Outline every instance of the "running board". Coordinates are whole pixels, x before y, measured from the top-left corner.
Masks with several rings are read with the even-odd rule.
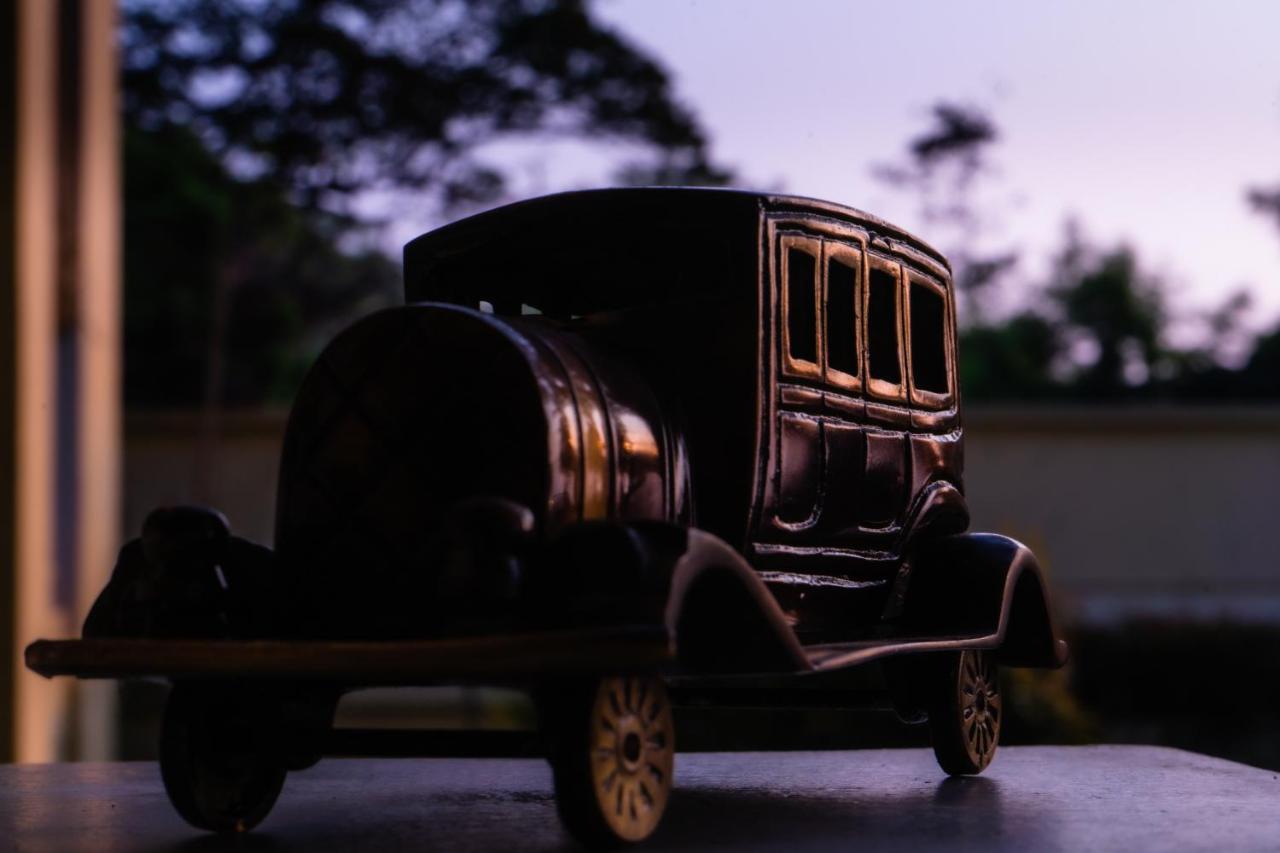
[[[805,656],[814,671],[829,671],[857,665],[896,655],[996,648],[1001,644],[997,634],[970,636],[897,638],[887,639],[883,638],[805,646]]]
[[[330,682],[350,686],[400,686],[474,682],[489,683],[541,677],[649,670],[667,665],[674,660],[674,646],[664,628],[630,627],[615,629],[591,629],[425,640],[351,641],[296,640],[221,640],[96,638],[76,640],[39,640],[26,647],[26,667],[46,677],[68,675],[82,678],[265,679]]]

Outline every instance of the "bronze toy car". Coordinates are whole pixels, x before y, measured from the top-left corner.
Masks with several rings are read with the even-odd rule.
[[[460,221],[411,241],[405,252],[406,305],[361,319],[329,344],[301,387],[288,422],[279,479],[274,551],[235,538],[216,512],[181,508],[157,511],[122,555],[79,640],[34,642],[27,665],[45,675],[164,678],[172,682],[160,745],[162,778],[177,810],[194,826],[219,831],[247,830],[270,811],[287,773],[334,751],[333,710],[343,692],[375,685],[498,684],[529,690],[535,700],[562,818],[572,834],[592,846],[645,839],[659,824],[673,781],[672,700],[743,704],[841,701],[845,673],[874,671],[904,720],[929,723],[938,761],[948,774],[979,773],[993,759],[1003,718],[996,665],[1057,667],[1065,661],[1037,561],[1023,545],[996,535],[967,533],[953,290],[947,262],[938,252],[892,225],[847,207],[807,199],[715,190],[637,189],[570,193],[525,201]]]

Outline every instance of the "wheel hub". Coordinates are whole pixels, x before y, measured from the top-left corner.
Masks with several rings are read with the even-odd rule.
[[[965,652],[962,658],[960,668],[960,692],[963,733],[966,749],[978,767],[986,766],[995,750],[998,740],[1000,725],[1000,695],[989,658],[980,652]]]
[[[617,757],[621,769],[628,774],[634,774],[640,770],[643,762],[645,747],[643,739],[643,729],[639,720],[633,715],[629,715],[620,721],[618,736],[616,740],[617,746]]]
[[[623,840],[639,840],[651,833],[663,813],[670,792],[673,764],[674,733],[669,702],[661,680],[652,678],[618,677],[602,680],[596,694],[592,718],[592,773],[597,801],[602,815],[613,833]]]

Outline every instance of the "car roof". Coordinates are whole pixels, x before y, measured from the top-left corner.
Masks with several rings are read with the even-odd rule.
[[[896,226],[851,207],[804,197],[712,188],[626,188],[566,192],[524,200],[467,217],[423,235],[406,244],[404,257],[405,293],[407,302],[436,301],[466,304],[488,300],[506,314],[524,302],[554,316],[580,315],[647,304],[667,304],[695,293],[704,298],[754,297],[755,286],[743,290],[740,284],[754,280],[759,261],[761,213],[805,220],[838,220],[866,230],[877,240],[893,244],[948,270],[942,254]]]
[[[503,205],[460,219],[419,236],[405,245],[406,260],[449,252],[462,244],[473,243],[477,236],[495,230],[500,232],[517,225],[538,228],[577,218],[574,214],[595,216],[609,209],[626,218],[639,212],[656,213],[665,209],[675,211],[691,207],[703,214],[733,214],[747,209],[805,212],[853,221],[877,233],[910,244],[950,270],[946,257],[926,242],[902,228],[855,207],[809,197],[729,188],[695,187],[628,187],[568,191],[530,198]]]

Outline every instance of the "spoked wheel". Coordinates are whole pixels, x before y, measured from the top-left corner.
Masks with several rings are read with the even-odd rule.
[[[673,782],[674,731],[669,696],[659,677],[604,677],[557,694],[545,711],[552,717],[546,721],[552,740],[552,761],[557,805],[562,821],[573,836],[590,848],[606,848],[642,841],[657,828],[665,809]]]
[[[165,709],[160,742],[160,770],[169,799],[182,818],[196,828],[221,833],[246,832],[266,817],[280,794],[287,773],[274,756],[271,731],[261,702],[255,703],[252,696],[213,687],[179,684],[172,689]]]
[[[997,749],[1003,714],[997,667],[991,653],[973,650],[965,650],[951,657],[942,669],[944,675],[929,711],[929,721],[934,752],[939,765],[950,775],[972,775],[982,772],[991,762]]]

